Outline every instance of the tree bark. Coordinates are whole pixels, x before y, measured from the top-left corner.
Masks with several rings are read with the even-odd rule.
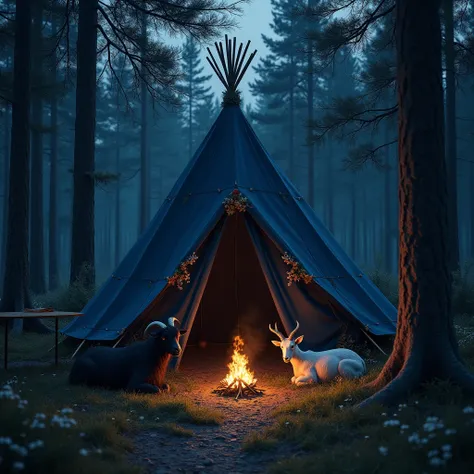
[[[36,294],[42,294],[46,292],[45,270],[44,222],[43,215],[43,101],[41,96],[42,70],[42,38],[43,6],[39,3],[33,7],[32,44],[34,53],[32,57],[32,68],[33,86],[31,116],[31,174],[30,235],[30,288]]]
[[[469,391],[474,392],[474,378],[468,374],[457,353],[451,309],[451,276],[449,265],[448,203],[444,135],[443,92],[441,58],[441,27],[439,9],[441,0],[397,0],[396,8],[397,86],[399,113],[399,204],[400,238],[398,326],[392,354],[378,377],[370,386],[380,390],[359,405],[364,406],[371,403],[393,404],[405,399],[409,393],[434,378],[449,379],[456,382]]]
[[[188,94],[189,92],[188,103],[188,124],[189,128],[188,131],[189,161],[192,159],[193,153],[193,116],[192,112],[193,100],[193,84],[192,71],[193,73],[192,55],[190,55],[189,62],[189,68],[188,72],[189,76],[189,87]]]
[[[350,238],[350,249],[352,259],[357,260],[357,252],[356,248],[357,236],[357,221],[356,190],[356,186],[355,177],[353,174],[351,177],[350,191],[351,209],[351,215]]]
[[[470,189],[469,193],[470,197],[470,258],[474,260],[474,165],[471,164],[470,169]]]
[[[9,171],[10,149],[10,104],[6,104],[4,112],[4,144],[3,181],[3,187],[2,187],[4,195],[3,199],[2,222],[1,261],[0,273],[1,277],[0,281],[3,288],[4,275],[6,259],[7,232],[8,226],[8,216],[9,182]]]
[[[94,190],[95,148],[96,107],[96,78],[97,14],[98,0],[92,0],[79,3],[79,12],[77,50],[76,116],[75,127],[73,185],[73,208],[70,283],[74,283],[82,275],[86,286],[93,286],[95,282],[94,253]]]
[[[329,231],[334,235],[334,213],[333,178],[332,155],[332,146],[328,141],[327,146],[327,152],[325,172],[325,184],[326,182],[325,190],[326,194],[325,197],[327,217],[326,225],[327,225]]]
[[[289,141],[288,166],[288,172],[289,178],[294,184],[295,176],[294,148],[294,110],[295,106],[294,102],[294,88],[295,86],[294,81],[295,77],[294,72],[294,60],[292,54],[290,57],[290,85],[289,108],[289,133],[288,137]]]
[[[308,41],[308,57],[307,61],[308,71],[308,112],[307,116],[308,122],[308,129],[307,131],[308,141],[307,145],[308,149],[308,202],[311,207],[314,207],[314,197],[315,163],[314,142],[311,138],[311,129],[309,125],[312,123],[314,115],[314,73],[313,68],[314,64],[313,51],[313,42],[310,38]],[[313,7],[314,0],[308,0],[308,6],[309,8]]]
[[[393,258],[392,251],[393,231],[392,202],[391,202],[393,194],[391,184],[391,177],[392,173],[390,159],[390,147],[386,146],[385,151],[384,187],[384,217],[385,223],[384,236],[384,266],[387,273],[392,274],[393,269],[392,264]],[[390,123],[388,120],[385,126],[385,142],[388,143],[390,134]]]
[[[115,219],[114,242],[114,264],[116,268],[119,264],[121,259],[121,192],[120,174],[121,170],[120,161],[120,135],[121,131],[120,122],[119,95],[119,89],[117,86],[116,121],[115,148],[115,168],[118,178],[115,184]]]
[[[31,36],[32,0],[17,0],[14,27],[15,39],[13,73],[13,93],[10,158],[9,181],[9,188],[16,191],[9,194],[8,207],[8,218],[5,271],[0,312],[22,311],[26,307],[31,306],[31,302],[28,289],[29,279],[28,249],[29,211],[29,149],[30,127],[29,116],[31,77],[30,65],[31,57]],[[36,317],[26,321],[16,320],[14,324],[14,331],[19,333],[22,329],[40,332],[50,332]]]
[[[141,132],[140,155],[141,168],[140,169],[140,187],[139,214],[140,218],[139,225],[139,234],[141,234],[149,223],[149,171],[148,136],[148,94],[145,80],[142,78],[141,85]],[[146,15],[142,14],[141,22],[142,46],[142,56],[145,52],[147,43],[147,22]],[[142,65],[141,73],[143,78],[146,73],[146,68]]]
[[[450,251],[450,270],[455,271],[459,269],[460,262],[459,245],[459,230],[457,184],[457,149],[456,126],[456,95],[455,72],[454,32],[453,7],[453,0],[443,0],[444,19],[445,31],[445,40],[446,96],[446,141],[448,188],[449,247]]]
[[[56,94],[53,93],[50,102],[50,125],[51,129],[50,140],[49,203],[49,221],[48,250],[49,290],[55,290],[59,285],[58,256],[58,251],[57,198],[58,135],[58,102]],[[51,82],[56,85],[57,78],[56,55],[54,52],[51,68]],[[53,14],[51,28],[53,37],[57,31],[57,23],[56,16]]]

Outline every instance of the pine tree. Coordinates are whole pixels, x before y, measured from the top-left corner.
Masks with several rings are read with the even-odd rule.
[[[184,126],[183,128],[187,136],[188,156],[189,160],[192,158],[197,144],[200,143],[197,119],[197,114],[202,112],[202,107],[208,107],[213,98],[210,86],[206,86],[213,75],[202,75],[204,68],[201,64],[200,52],[201,51],[192,36],[186,39],[183,50],[181,65],[183,77],[180,87],[184,95],[182,102],[183,109],[182,115]]]
[[[43,33],[43,7],[42,2],[36,2],[33,8],[32,35],[33,52],[32,57],[32,95],[31,118],[31,187],[30,220],[30,286],[32,291],[37,294],[41,294],[46,291],[45,270],[45,259],[43,205],[43,164],[44,142],[43,138],[44,132],[43,127],[43,95],[44,71],[43,64],[44,60]]]
[[[197,144],[201,143],[209,131],[212,125],[216,119],[220,111],[220,105],[214,94],[208,94],[197,107],[194,113],[194,140]]]
[[[295,117],[298,107],[307,111],[307,102],[300,99],[307,90],[306,86],[308,75],[307,59],[303,53],[305,46],[304,32],[306,28],[306,21],[304,17],[298,14],[306,7],[306,1],[300,0],[271,0],[273,21],[270,26],[276,38],[261,36],[270,53],[262,58],[254,69],[258,77],[249,87],[254,96],[270,96],[269,103],[271,110],[258,107],[253,116],[256,121],[263,123],[271,123],[278,126],[281,134],[287,137],[285,152],[287,159],[287,168],[289,177],[294,181],[296,174],[295,147],[298,126]]]

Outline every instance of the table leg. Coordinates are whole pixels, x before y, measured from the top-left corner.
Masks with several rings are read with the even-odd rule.
[[[59,322],[59,318],[56,317],[55,320],[55,365],[58,366],[58,338]]]
[[[5,329],[4,338],[4,369],[8,371],[8,346],[9,328],[9,324],[10,320],[7,318],[5,318],[5,326],[4,331]]]

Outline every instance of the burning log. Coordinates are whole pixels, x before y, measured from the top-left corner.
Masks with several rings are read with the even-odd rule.
[[[228,364],[229,372],[219,385],[213,392],[214,393],[221,396],[235,396],[236,400],[242,397],[260,396],[264,394],[264,390],[256,388],[257,381],[254,377],[254,375],[248,368],[248,358],[243,352],[244,341],[239,336],[235,336],[233,344],[234,350],[231,363]]]

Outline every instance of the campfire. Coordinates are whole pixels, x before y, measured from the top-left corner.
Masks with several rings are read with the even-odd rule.
[[[260,396],[263,395],[263,390],[256,388],[257,379],[254,378],[254,374],[249,370],[248,365],[249,361],[247,356],[243,353],[244,341],[240,336],[235,336],[233,343],[234,350],[232,356],[232,360],[228,365],[229,371],[225,378],[220,382],[219,387],[212,392],[222,396],[235,396],[236,400],[242,397]]]

